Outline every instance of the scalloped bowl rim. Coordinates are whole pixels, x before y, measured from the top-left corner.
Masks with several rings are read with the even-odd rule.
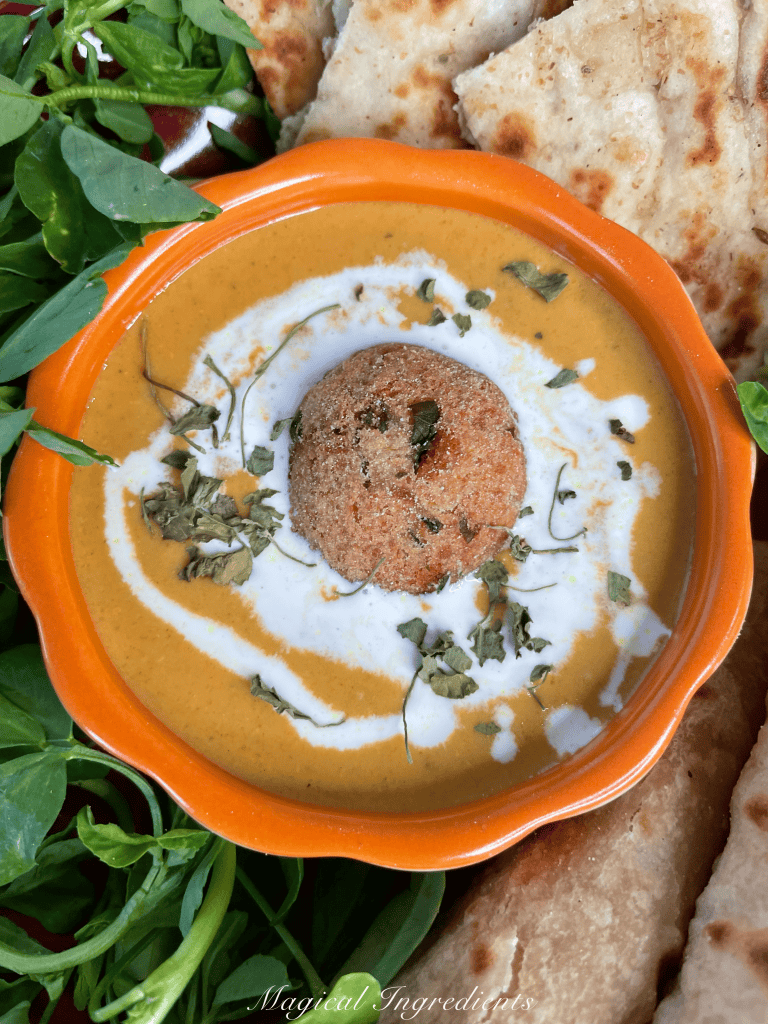
[[[354,811],[310,805],[270,794],[227,773],[180,740],[139,702],[114,669],[97,636],[79,588],[69,545],[68,493],[73,467],[25,435],[7,486],[4,526],[9,559],[39,625],[45,663],[60,698],[76,722],[102,747],[155,779],[201,824],[240,845],[283,856],[345,856],[400,869],[427,870],[473,864],[509,846],[540,825],[590,810],[624,793],[648,771],[666,748],[693,694],[721,662],[737,635],[746,613],[752,579],[749,499],[755,464],[754,446],[742,421],[732,378],[707,338],[685,290],[668,264],[640,239],[588,209],[546,177],[510,159],[469,151],[426,151],[375,140],[336,140],[300,147],[253,169],[209,180],[196,188],[224,211],[211,222],[188,224],[153,234],[117,268],[105,274],[109,294],[97,318],[31,374],[27,400],[39,422],[76,437],[89,394],[108,352],[155,294],[200,258],[232,239],[276,219],[335,203],[378,200],[411,202],[467,210],[513,224],[573,262],[615,296],[646,333],[682,407],[692,439],[697,466],[696,527],[691,575],[681,614],[669,641],[622,712],[586,747],[548,771],[491,797],[431,812],[387,813]]]

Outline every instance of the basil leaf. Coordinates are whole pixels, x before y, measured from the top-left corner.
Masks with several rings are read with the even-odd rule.
[[[579,379],[579,375],[577,371],[572,369],[564,368],[557,373],[556,376],[546,383],[545,386],[552,389],[558,389],[574,382]]]
[[[548,302],[556,298],[568,284],[568,274],[561,273],[542,274],[532,262],[526,261],[514,261],[502,267],[503,271],[511,273],[515,276],[526,286],[534,290]]]
[[[141,104],[116,100],[97,98],[94,101],[96,119],[100,124],[114,132],[123,141],[138,145],[142,145],[149,142],[153,135],[154,129],[153,123],[146,110]]]
[[[445,889],[445,875],[443,871],[425,873],[412,873],[409,890],[394,897],[375,919],[358,947],[347,960],[337,976],[360,972],[366,972],[374,976],[381,986],[385,987],[397,973],[427,933],[437,915]]]
[[[622,574],[609,570],[607,575],[609,600],[627,606],[631,603],[631,598],[629,588],[631,584],[631,580]]]
[[[94,209],[86,199],[78,180],[65,163],[61,152],[60,141],[63,129],[60,123],[50,119],[30,138],[15,164],[15,182],[23,202],[42,224],[42,233],[46,249],[69,274],[80,273],[88,261],[98,258],[118,245],[120,238],[110,221]]]
[[[743,382],[737,386],[737,393],[745,420],[753,437],[759,446],[764,452],[768,453],[768,390],[760,382]]]
[[[112,220],[128,220],[141,224],[160,224],[212,219],[220,209],[152,165],[123,153],[108,144],[71,125],[66,125],[60,143],[66,163],[80,181],[86,196],[93,206]]]
[[[13,81],[26,90],[30,90],[38,79],[37,69],[40,64],[51,60],[56,49],[56,42],[55,35],[48,21],[45,10],[38,18],[33,32],[27,47],[22,56]]]
[[[180,0],[183,13],[196,25],[212,35],[223,37],[250,49],[259,50],[263,48],[259,40],[254,36],[246,23],[241,17],[221,3],[212,3],[208,0]]]
[[[36,304],[44,300],[48,295],[48,288],[30,279],[16,275],[0,273],[0,314],[10,312],[21,309],[30,304]]]
[[[213,1006],[250,999],[260,996],[271,990],[289,990],[297,986],[290,982],[285,963],[272,956],[256,954],[239,965],[217,988],[213,1002]]]
[[[122,262],[133,247],[124,242],[100,260],[85,269],[67,285],[42,304],[5,342],[0,350],[0,382],[8,381],[23,375],[68,341],[82,328],[92,320],[100,309],[107,294],[107,287],[99,275]]]
[[[38,849],[61,809],[66,791],[66,766],[61,756],[52,750],[20,756],[0,766],[0,885],[6,884],[33,867]]]
[[[46,672],[40,647],[36,644],[22,644],[0,654],[0,692],[20,709],[36,719],[42,727],[49,742],[71,739],[73,732],[72,720],[60,702]]]
[[[231,153],[247,164],[252,165],[258,164],[261,159],[256,151],[244,143],[236,136],[212,122],[208,122],[208,128],[216,146]]]
[[[23,240],[8,243],[0,247],[0,269],[37,280],[41,278],[50,278],[56,275],[59,270],[58,266],[48,253],[44,245],[42,232],[38,232]]]
[[[113,459],[108,455],[101,454],[82,442],[54,431],[31,420],[27,430],[34,439],[44,447],[57,453],[76,466],[86,466],[97,464],[113,466],[117,465]]]
[[[12,77],[16,71],[22,54],[23,42],[29,26],[29,18],[21,15],[6,14],[0,20],[0,74],[4,77]]]
[[[15,411],[0,411],[0,456],[5,455],[12,447],[21,434],[25,430],[32,418],[34,410],[30,409],[23,409]]]
[[[492,301],[490,295],[480,290],[471,290],[466,294],[465,299],[467,305],[476,310],[482,310],[488,307]]]

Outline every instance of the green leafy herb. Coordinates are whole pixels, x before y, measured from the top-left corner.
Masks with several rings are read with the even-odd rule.
[[[382,556],[377,562],[368,577],[361,582],[357,587],[350,591],[342,592],[334,588],[334,595],[337,597],[345,597],[352,596],[366,587],[374,578],[379,569],[385,560],[385,556]]]
[[[576,492],[569,489],[557,490],[557,501],[562,505],[567,500],[576,498]]]
[[[556,298],[568,284],[568,275],[563,273],[542,274],[535,265],[528,261],[514,261],[504,266],[501,270],[511,273],[521,281],[525,286],[534,290],[548,302]]]
[[[768,391],[762,383],[749,381],[737,385],[737,392],[742,411],[748,427],[757,444],[764,452],[768,453]]]
[[[442,591],[450,581],[450,574],[446,574],[440,579],[434,593],[438,594],[442,592]]]
[[[220,413],[215,407],[205,404],[198,404],[181,416],[169,428],[171,434],[178,435],[183,435],[190,430],[198,431],[211,428],[220,417]]]
[[[610,569],[607,574],[608,592],[610,600],[627,607],[631,602],[631,597],[629,589],[632,581],[627,577]]]
[[[426,326],[437,326],[447,321],[447,318],[439,308],[435,306],[427,322]]]
[[[270,434],[270,440],[274,441],[279,438],[286,427],[288,426],[290,442],[295,443],[302,437],[302,412],[300,408],[293,417],[288,417],[278,421],[274,425]]]
[[[197,547],[188,548],[189,560],[179,573],[180,578],[188,580],[209,576],[217,585],[242,585],[250,576],[252,570],[253,558],[250,548],[242,547],[234,551],[210,555],[201,553]]]
[[[533,550],[522,537],[513,533],[510,537],[509,549],[514,559],[520,562],[525,562]]]
[[[437,435],[437,423],[440,417],[440,410],[436,401],[430,399],[411,404],[410,409],[413,415],[413,425],[410,442],[412,449],[412,457],[416,471],[422,461],[431,449]]]
[[[293,705],[279,696],[274,689],[269,687],[262,683],[260,676],[256,674],[250,680],[250,693],[270,704],[278,714],[287,714],[290,718],[306,720],[318,728],[331,727],[341,725],[345,720],[344,716],[338,721],[327,723],[318,723],[310,716],[300,711]]]
[[[482,735],[490,736],[495,735],[501,732],[501,727],[491,720],[487,722],[480,722],[475,724],[474,730]]]
[[[610,419],[609,424],[611,433],[628,443],[635,443],[635,438],[623,425],[620,419]]]
[[[240,439],[242,463],[244,469],[246,467],[244,428],[245,422],[245,406],[247,398],[252,388],[268,369],[272,362],[293,337],[311,320],[323,313],[341,307],[336,303],[317,309],[292,327],[270,355],[264,359],[256,370],[253,378],[243,396],[241,404]]]
[[[534,509],[530,506],[526,506],[522,508],[518,514],[518,519],[534,514]]]
[[[556,376],[546,383],[545,386],[551,389],[558,389],[568,385],[579,379],[579,375],[577,371],[572,369],[564,368],[559,371]]]
[[[436,282],[435,279],[424,279],[416,291],[416,296],[423,301],[427,303],[432,303],[434,300],[435,286]]]
[[[274,465],[274,453],[268,449],[262,446],[255,446],[247,460],[246,464],[246,468],[249,473],[255,476],[260,477],[272,470]]]
[[[26,428],[28,433],[41,445],[57,453],[76,466],[86,466],[97,464],[112,466],[118,465],[109,455],[102,454],[82,442],[68,437],[41,425],[32,420]]]
[[[506,654],[500,632],[502,625],[501,621],[497,620],[487,627],[478,624],[468,636],[473,642],[471,649],[475,653],[481,668],[486,660],[496,660],[500,662],[504,661]]]
[[[622,481],[626,481],[632,478],[632,466],[628,461],[622,460],[616,463],[621,473],[621,477]]]
[[[458,328],[459,330],[459,336],[462,337],[471,329],[472,325],[471,317],[466,314],[456,313],[451,318]]]
[[[560,482],[563,472],[567,466],[565,462],[560,468],[557,475],[548,517],[548,529],[551,537],[555,540],[561,542],[572,540],[586,533],[587,529],[584,527],[576,533],[567,537],[559,537],[555,535],[552,529],[552,518],[554,511],[556,502],[561,492],[569,496],[575,492],[560,491]]]
[[[465,297],[465,301],[470,308],[477,310],[482,310],[488,307],[492,301],[490,295],[480,290],[470,290]]]

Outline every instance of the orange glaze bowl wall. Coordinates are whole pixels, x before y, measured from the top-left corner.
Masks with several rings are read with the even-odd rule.
[[[198,186],[198,191],[224,210],[215,220],[155,233],[118,268],[105,274],[110,293],[94,321],[32,373],[27,399],[39,422],[75,437],[94,382],[113,346],[158,292],[199,259],[238,236],[280,218],[337,202],[402,201],[460,209],[492,217],[526,232],[581,268],[616,298],[644,331],[681,405],[692,439],[697,468],[696,529],[691,576],[682,611],[669,641],[627,705],[590,744],[558,766],[503,793],[456,807],[425,813],[382,814],[317,807],[274,796],[227,773],[190,748],[144,708],[115,671],[96,634],[78,584],[69,544],[68,493],[73,467],[25,435],[7,486],[4,527],[10,562],[39,625],[44,656],[53,684],[70,714],[101,746],[154,778],[201,824],[241,845],[281,856],[344,856],[401,869],[424,870],[454,867],[479,861],[505,849],[542,824],[589,810],[622,794],[651,768],[670,740],[693,694],[723,660],[744,621],[752,580],[749,500],[754,471],[754,448],[740,414],[733,380],[708,340],[683,287],[667,263],[637,237],[591,211],[546,177],[509,159],[470,151],[424,151],[376,140],[338,140],[299,147],[254,169],[219,177]]]

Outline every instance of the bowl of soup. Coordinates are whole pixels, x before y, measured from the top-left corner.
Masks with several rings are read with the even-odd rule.
[[[474,863],[514,843],[542,823],[585,811],[621,794],[649,770],[671,737],[692,695],[725,656],[743,620],[752,580],[748,502],[755,460],[731,382],[672,269],[639,239],[589,210],[543,176],[513,161],[473,152],[428,152],[367,139],[306,145],[254,169],[205,182],[198,190],[223,210],[213,221],[157,232],[105,278],[110,292],[96,320],[31,374],[28,397],[40,422],[112,456],[116,466],[74,468],[27,437],[15,461],[6,496],[5,533],[10,559],[38,623],[49,674],[66,708],[97,743],[154,778],[201,824],[243,846],[286,856],[343,855],[398,868],[433,869]]]

